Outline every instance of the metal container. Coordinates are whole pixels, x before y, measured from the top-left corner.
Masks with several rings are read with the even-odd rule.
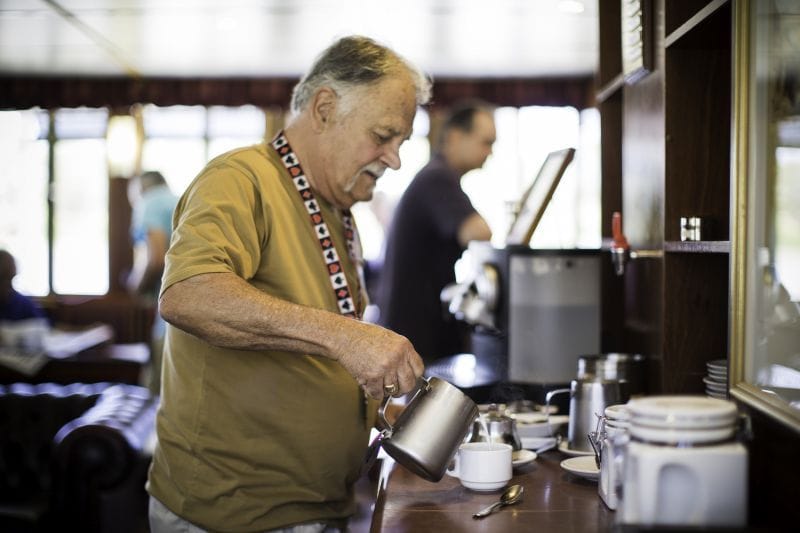
[[[393,427],[386,419],[384,413],[390,397],[385,400],[379,412],[386,427],[378,438],[386,453],[403,466],[426,480],[437,482],[442,478],[447,467],[463,441],[478,413],[478,406],[459,389],[446,381],[433,377],[427,380],[423,379],[420,387],[398,418]]]
[[[594,378],[572,380],[570,391],[570,405],[568,434],[569,446],[572,450],[588,452],[593,451],[588,435],[597,428],[598,418],[603,416],[606,407],[623,402],[622,398],[626,396],[624,392],[626,386],[617,380]]]
[[[479,415],[474,421],[472,427],[472,432],[468,440],[471,442],[488,442],[505,443],[511,445],[512,449],[516,451],[522,449],[522,443],[517,428],[515,419],[502,413],[498,410],[492,410],[487,413]]]
[[[614,353],[582,355],[578,358],[578,366],[577,379],[586,379],[617,380],[626,384],[626,392],[631,396],[639,396],[646,393],[646,359],[644,355],[638,354]],[[619,403],[625,403],[629,398],[624,396]]]

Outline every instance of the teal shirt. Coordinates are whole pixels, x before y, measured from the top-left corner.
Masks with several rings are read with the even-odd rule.
[[[140,201],[134,206],[132,214],[131,235],[135,243],[146,242],[148,232],[152,230],[161,230],[167,237],[169,243],[172,231],[172,216],[178,199],[166,185],[158,185],[143,192]],[[165,330],[165,323],[158,313],[156,313],[153,328],[153,336],[158,337],[163,337]],[[156,290],[154,297],[161,291]]]
[[[166,185],[160,185],[147,190],[143,193],[141,199],[133,209],[132,218],[131,235],[135,242],[142,242],[146,240],[147,232],[154,229],[161,230],[170,238],[172,230],[172,215],[178,200]]]

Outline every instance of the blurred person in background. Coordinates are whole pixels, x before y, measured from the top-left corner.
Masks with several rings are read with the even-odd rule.
[[[492,151],[496,133],[492,107],[484,102],[470,101],[456,105],[444,122],[438,150],[428,164],[419,171],[402,196],[394,213],[388,236],[378,292],[379,323],[409,339],[428,365],[435,359],[469,351],[468,328],[447,315],[440,300],[441,289],[455,281],[454,266],[471,240],[487,241],[491,239],[491,230],[484,218],[478,213],[461,187],[461,178],[471,170],[481,168]]]
[[[15,260],[12,254],[6,250],[0,249],[0,321],[14,321],[25,320],[35,318],[46,318],[45,312],[34,300],[27,296],[20,293],[13,288],[13,280],[17,273],[16,264]]]
[[[157,310],[157,300],[165,264],[165,256],[169,246],[172,229],[172,217],[178,198],[173,194],[161,172],[149,171],[131,179],[129,195],[132,206],[131,235],[134,245],[134,267],[128,279],[128,290],[140,299],[145,306],[152,310],[154,318],[150,341],[151,360],[145,380],[146,384],[153,394],[159,394],[162,355],[166,325]]]

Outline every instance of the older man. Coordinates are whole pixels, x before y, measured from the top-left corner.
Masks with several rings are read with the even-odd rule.
[[[400,168],[399,146],[409,137],[417,106],[429,99],[430,83],[414,66],[389,49],[363,37],[347,37],[327,48],[296,87],[291,101],[294,115],[286,129],[265,145],[235,150],[212,160],[187,189],[175,210],[173,239],[168,253],[160,303],[161,314],[169,323],[164,356],[162,402],[157,421],[158,442],[147,486],[151,497],[151,527],[154,532],[179,530],[250,531],[320,531],[343,527],[354,510],[353,484],[359,473],[375,411],[375,399],[412,390],[424,366],[409,340],[388,330],[357,320],[367,303],[359,272],[361,261],[357,232],[348,209],[356,202],[370,199],[376,182],[387,168]]]

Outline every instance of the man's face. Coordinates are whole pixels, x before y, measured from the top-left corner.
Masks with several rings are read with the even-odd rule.
[[[349,110],[341,111],[341,98],[331,125],[324,131],[322,140],[323,160],[322,168],[317,170],[318,177],[325,181],[331,192],[331,201],[340,208],[348,208],[358,201],[371,200],[377,180],[387,168],[400,169],[399,147],[410,135],[416,110],[416,97],[413,82],[407,74],[403,73],[385,78],[376,84],[357,88]]]
[[[474,169],[481,168],[492,151],[492,147],[496,139],[496,131],[493,116],[486,112],[480,111],[473,116],[473,126],[470,132],[454,131],[454,139],[459,157],[459,165],[464,173]]]

